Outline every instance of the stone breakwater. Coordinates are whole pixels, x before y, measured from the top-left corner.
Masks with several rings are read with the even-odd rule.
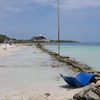
[[[99,78],[100,80],[99,76],[100,78],[100,72],[92,69],[91,67],[85,64],[80,63],[80,62],[73,59],[69,57],[62,56],[57,53],[51,51],[39,45],[38,47],[37,45],[38,48],[42,50],[42,51],[47,53],[52,57],[59,61],[60,62],[64,63],[71,67],[74,71],[81,72],[87,72],[96,74],[98,77],[96,77],[98,81]]]
[[[96,81],[98,82],[96,84],[92,83],[88,86],[85,87],[83,91],[80,92],[75,95],[74,95],[72,100],[100,100],[100,81]]]

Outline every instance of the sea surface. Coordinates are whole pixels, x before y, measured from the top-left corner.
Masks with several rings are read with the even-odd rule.
[[[61,43],[60,46],[60,54],[64,56],[68,56],[78,61],[80,61],[80,62],[88,65],[94,69],[100,71],[100,43]],[[48,43],[45,47],[53,51],[57,52],[58,50],[57,51],[58,45],[56,44],[49,44],[48,46]]]

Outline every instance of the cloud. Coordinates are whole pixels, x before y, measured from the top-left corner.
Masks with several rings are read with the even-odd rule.
[[[100,5],[100,0],[60,0],[61,7],[66,10],[78,10],[88,8],[99,7]],[[35,2],[44,4],[55,5],[57,5],[53,3],[55,3],[55,1],[57,2],[57,0],[36,0],[32,0]]]
[[[89,8],[99,7],[100,5],[100,0],[65,0],[62,4],[63,8],[69,10],[79,10]]]
[[[34,1],[30,0],[0,0],[0,12],[10,11],[13,12],[19,12],[25,9],[26,9],[27,6],[31,6],[29,5]]]
[[[35,3],[43,5],[52,5],[54,8],[56,5],[56,1],[58,0],[0,0],[0,12],[8,11],[15,12],[19,12],[29,8],[33,2],[34,3]],[[99,7],[100,5],[100,0],[60,0],[61,4],[60,2],[62,9],[69,10],[79,10],[89,8]]]

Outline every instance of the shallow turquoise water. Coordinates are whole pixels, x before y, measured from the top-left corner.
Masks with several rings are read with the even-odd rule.
[[[92,67],[95,69],[100,71],[100,44],[94,43],[77,43],[71,44],[73,43],[69,44],[67,43],[65,44],[61,44],[61,55],[65,56],[69,56],[79,61]],[[57,53],[57,44],[52,44],[54,45],[46,45],[47,48],[53,51],[56,51]]]

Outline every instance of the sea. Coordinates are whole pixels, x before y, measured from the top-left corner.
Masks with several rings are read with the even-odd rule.
[[[94,69],[98,71],[100,71],[100,43],[61,43],[60,46],[60,54],[64,56],[68,56],[76,60],[82,62],[80,63],[86,64]],[[52,44],[47,44],[44,46],[50,50],[55,51],[53,52],[58,52],[58,44],[56,43]]]

